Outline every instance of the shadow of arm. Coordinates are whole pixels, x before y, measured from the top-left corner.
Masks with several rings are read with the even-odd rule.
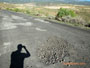
[[[26,52],[26,57],[30,57],[31,55],[27,49],[26,48],[25,46],[24,48]]]

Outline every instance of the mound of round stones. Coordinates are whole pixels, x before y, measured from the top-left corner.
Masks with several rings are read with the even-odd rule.
[[[59,62],[61,62],[66,55],[70,53],[68,53],[68,48],[70,44],[65,40],[61,38],[54,36],[55,37],[50,37],[45,41],[46,42],[42,44],[38,49],[38,56],[40,60],[40,62],[42,62],[47,65],[53,64]]]

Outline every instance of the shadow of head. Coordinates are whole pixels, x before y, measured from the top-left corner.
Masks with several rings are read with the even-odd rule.
[[[26,48],[26,47],[21,44],[18,44],[17,49],[16,51],[12,52],[11,57],[11,61],[10,68],[23,68],[24,64],[24,59],[30,57],[30,53],[29,52]],[[25,53],[21,53],[22,49],[23,48],[26,52]]]
[[[22,48],[22,44],[18,44],[17,49],[17,50],[21,52]]]

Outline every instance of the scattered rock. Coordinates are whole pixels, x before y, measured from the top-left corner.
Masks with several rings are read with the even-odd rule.
[[[90,23],[89,23],[84,26],[89,27],[90,27]]]
[[[82,18],[78,16],[78,17],[65,16],[61,18],[57,18],[56,16],[56,20],[61,21],[65,23],[70,23],[75,24],[84,25],[82,26],[86,25],[86,21]]]
[[[42,62],[47,65],[54,64],[58,62],[60,62],[65,59],[63,58],[67,55],[68,51],[68,47],[70,44],[65,40],[61,38],[54,36],[55,37],[50,37],[46,40],[44,44],[41,44],[43,45],[39,48],[38,49],[38,56],[41,62]],[[66,52],[67,52],[67,53],[66,54]]]
[[[54,17],[53,16],[49,16],[48,19],[54,19]]]
[[[41,14],[36,14],[36,16],[41,16]]]

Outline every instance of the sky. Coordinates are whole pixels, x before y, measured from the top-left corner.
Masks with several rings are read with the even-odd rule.
[[[76,1],[90,1],[90,0],[76,0]],[[3,1],[3,0],[0,0],[0,1]],[[61,0],[62,2],[63,0]],[[36,1],[38,1],[36,0]],[[8,1],[8,0],[7,1]],[[47,1],[48,1],[48,0]],[[64,0],[65,1],[65,0]],[[73,0],[72,0],[73,1]],[[75,0],[74,0],[75,1]]]
[[[82,1],[90,1],[90,0],[79,0]]]

